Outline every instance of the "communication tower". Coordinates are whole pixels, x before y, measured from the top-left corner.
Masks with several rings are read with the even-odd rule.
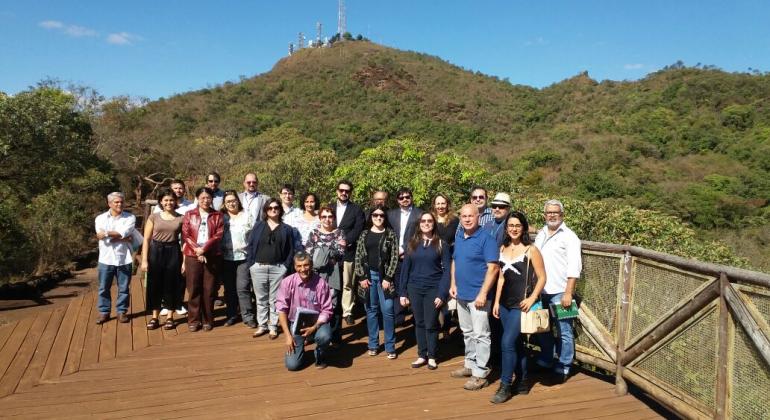
[[[319,46],[321,45],[322,25],[322,23],[321,22],[317,22],[317,26],[316,24],[317,30],[316,45]]]
[[[304,36],[303,32],[299,32],[298,37],[298,49],[303,49],[304,47],[305,36]]]
[[[293,55],[294,49],[294,45],[293,43],[289,43],[288,52],[290,56]]]
[[[338,0],[338,25],[337,32],[341,40],[344,33],[346,33],[346,24],[345,7],[344,0]]]

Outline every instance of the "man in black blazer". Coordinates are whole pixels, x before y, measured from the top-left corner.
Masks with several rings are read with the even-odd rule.
[[[355,302],[354,260],[357,241],[363,230],[365,222],[364,213],[360,207],[349,200],[352,193],[353,186],[351,182],[346,180],[338,181],[336,193],[337,197],[336,203],[332,203],[332,207],[335,208],[336,222],[337,228],[341,229],[345,235],[346,245],[346,249],[343,259],[342,298],[341,296],[342,315],[348,325],[352,325],[354,322],[352,315]]]
[[[422,210],[413,206],[413,195],[411,190],[407,187],[401,187],[395,196],[400,207],[388,210],[387,215],[389,223],[393,229],[398,239],[399,247],[399,263],[394,278],[398,280],[400,277],[401,266],[406,248],[415,231],[418,227],[417,225],[422,214]],[[398,299],[394,299],[394,308],[396,325],[403,324],[405,312]]]

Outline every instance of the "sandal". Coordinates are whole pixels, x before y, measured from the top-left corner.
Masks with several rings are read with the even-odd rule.
[[[153,330],[158,328],[160,324],[158,318],[151,318],[151,319],[147,324],[146,326],[148,330]]]
[[[173,319],[169,318],[167,318],[163,326],[164,330],[170,330],[175,329],[175,323]]]

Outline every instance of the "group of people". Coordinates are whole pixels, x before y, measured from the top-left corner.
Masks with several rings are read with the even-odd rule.
[[[388,359],[397,359],[395,330],[411,309],[417,345],[417,358],[410,366],[437,369],[439,321],[449,322],[448,307],[456,308],[458,324],[464,338],[464,365],[449,375],[466,379],[464,389],[477,390],[488,385],[489,361],[494,345],[500,349],[502,371],[499,388],[491,401],[498,404],[529,390],[524,336],[521,332],[521,315],[537,305],[570,307],[581,270],[580,239],[563,223],[564,207],[557,199],[546,202],[544,208],[546,224],[532,242],[526,214],[512,210],[510,195],[500,192],[488,204],[487,190],[476,186],[457,217],[446,194],[434,196],[428,212],[413,206],[412,190],[403,186],[395,195],[397,207],[387,209],[388,192],[376,190],[366,211],[350,200],[353,188],[351,181],[338,181],[335,202],[322,206],[314,193],[305,193],[299,201],[301,208],[294,207],[294,190],[289,184],[281,187],[279,200],[259,192],[256,173],[244,176],[244,192],[219,190],[220,176],[215,171],[207,175],[207,185],[196,190],[194,202],[186,199],[184,182],[176,180],[158,194],[158,205],[144,223],[144,236],[135,230],[136,217],[123,210],[124,196],[120,192],[107,195],[109,210],[95,219],[99,250],[99,291],[97,324],[109,321],[112,278],[117,278],[118,294],[116,305],[119,322],[128,322],[129,290],[132,263],[131,248],[142,235],[141,268],[146,274],[146,307],[151,316],[147,329],[161,328],[160,316],[167,314],[162,328],[175,329],[174,313],[181,313],[185,287],[188,293],[187,324],[190,331],[213,329],[214,303],[221,283],[226,309],[225,327],[241,322],[254,329],[253,336],[279,337],[279,326],[286,342],[285,366],[290,370],[302,369],[305,344],[315,342],[315,365],[323,369],[330,347],[341,345],[342,324],[353,325],[356,300],[364,304],[368,334],[368,356],[377,356],[383,347]],[[567,380],[574,355],[572,322],[551,317],[558,338],[549,332],[536,335],[541,349],[537,365],[562,381]],[[309,313],[311,322],[300,323]],[[385,340],[380,346],[380,327]]]

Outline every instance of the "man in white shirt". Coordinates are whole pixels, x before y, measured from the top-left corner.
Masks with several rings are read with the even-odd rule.
[[[549,304],[558,305],[567,308],[571,305],[576,282],[580,275],[582,269],[581,248],[580,240],[575,233],[563,223],[564,208],[562,203],[557,200],[548,200],[544,207],[546,225],[538,232],[535,242],[543,257],[546,273],[546,284],[542,294],[543,307],[547,308]],[[540,357],[537,363],[540,367],[548,368],[552,366],[559,382],[564,382],[568,377],[575,351],[573,327],[571,319],[558,321],[552,316],[551,323],[559,322],[560,342],[554,343],[553,335],[549,333],[539,334],[541,350]],[[553,364],[554,348],[558,356],[557,362]]]
[[[336,204],[331,205],[335,207],[336,225],[344,233],[346,242],[345,252],[343,258],[343,274],[341,304],[343,312],[343,317],[348,325],[353,325],[355,321],[352,315],[355,302],[354,261],[356,247],[358,238],[361,234],[364,228],[365,222],[363,210],[356,204],[350,201],[350,199],[353,189],[353,185],[350,181],[342,180],[337,183],[337,188],[336,192],[337,196]]]
[[[117,278],[118,291],[116,304],[117,318],[119,322],[124,323],[129,322],[128,313],[130,301],[130,292],[129,288],[132,271],[132,240],[131,235],[135,228],[136,217],[130,213],[123,211],[125,196],[119,192],[112,192],[107,197],[109,210],[95,218],[95,230],[99,246],[98,269],[98,278],[99,282],[97,306],[99,313],[96,323],[101,324],[109,320],[111,308],[111,298],[110,291],[113,279]]]
[[[258,191],[258,180],[256,174],[252,173],[246,173],[243,184],[244,188],[244,192],[238,195],[244,210],[248,212],[252,226],[257,223],[255,222],[262,220],[263,213],[262,209],[264,205],[270,198],[270,197]]]
[[[398,239],[399,249],[399,262],[394,277],[395,279],[399,279],[406,246],[413,235],[419,220],[422,215],[422,209],[414,209],[412,189],[406,187],[402,187],[395,193],[399,208],[388,210],[387,215],[388,220]],[[394,299],[394,309],[396,326],[402,325],[405,319],[406,311],[400,303],[400,299]]]

